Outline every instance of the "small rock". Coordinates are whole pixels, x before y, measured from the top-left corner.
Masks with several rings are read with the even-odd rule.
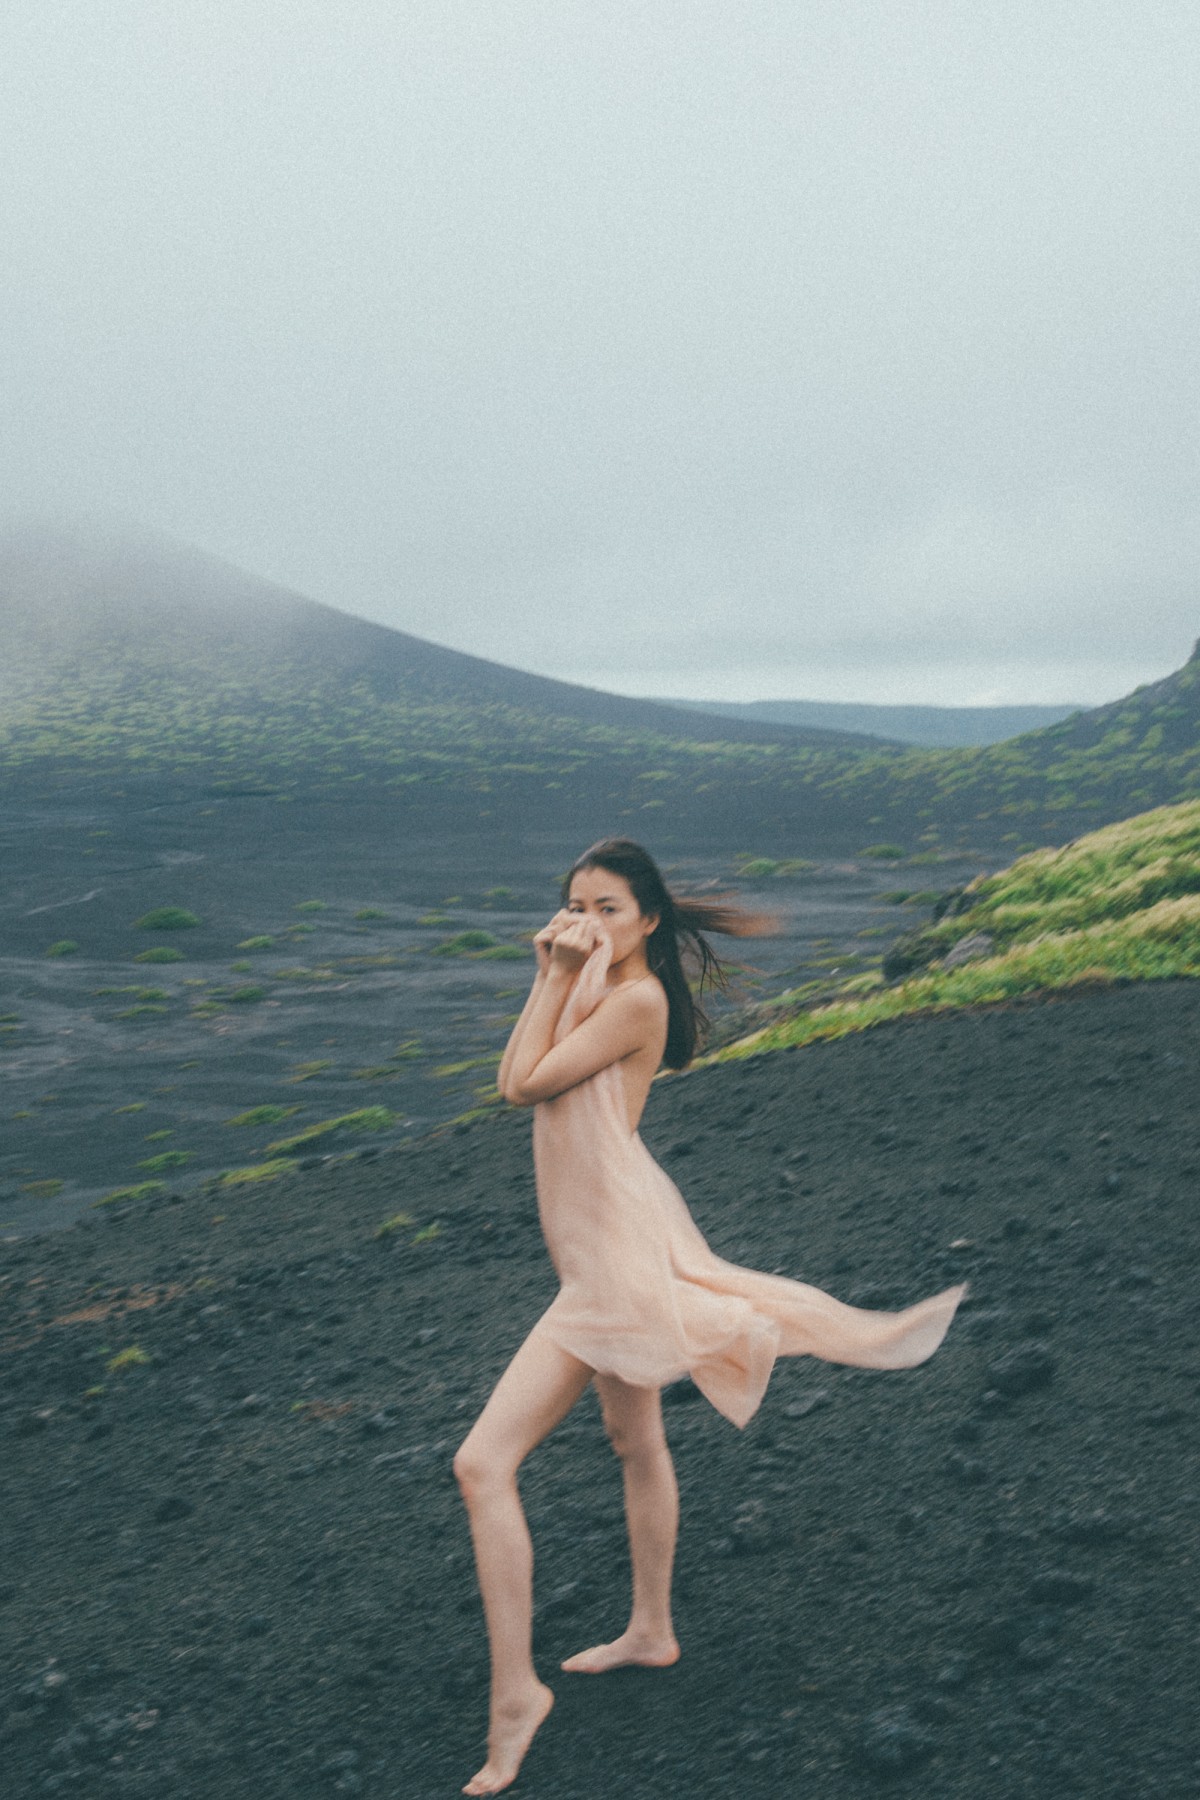
[[[908,1707],[898,1706],[876,1710],[868,1717],[859,1742],[860,1755],[867,1766],[877,1774],[892,1775],[903,1773],[917,1766],[930,1755],[934,1747],[933,1736]]]
[[[686,1376],[664,1387],[662,1394],[662,1404],[669,1406],[676,1406],[693,1402],[703,1397],[699,1388]]]
[[[964,937],[951,947],[942,960],[943,968],[949,970],[969,961],[989,956],[994,948],[994,938],[989,934],[982,932],[975,932]]]
[[[814,1411],[831,1403],[831,1395],[827,1389],[816,1389],[810,1393],[788,1403],[784,1408],[785,1417],[793,1418],[805,1417]]]
[[[1029,1586],[1029,1598],[1039,1603],[1062,1605],[1076,1604],[1088,1598],[1094,1592],[1095,1582],[1093,1578],[1063,1570],[1047,1570],[1035,1575]]]
[[[1047,1345],[1038,1341],[1030,1340],[1015,1346],[994,1359],[988,1364],[986,1373],[993,1389],[1006,1396],[1016,1396],[1035,1391],[1049,1384],[1053,1377],[1056,1366],[1055,1360]]]
[[[166,1496],[157,1503],[153,1516],[156,1523],[167,1523],[179,1521],[191,1515],[195,1511],[194,1503],[182,1495],[175,1494]]]

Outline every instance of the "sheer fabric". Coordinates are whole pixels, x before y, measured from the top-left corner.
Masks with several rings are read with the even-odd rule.
[[[816,1287],[728,1262],[712,1253],[677,1188],[629,1126],[620,1067],[614,1063],[534,1109],[534,1153],[540,1221],[561,1290],[534,1328],[599,1372],[611,1373],[634,1385],[659,1387],[687,1373],[714,1407],[741,1429],[758,1410],[777,1355],[809,1355],[832,1363],[881,1368],[910,1367],[932,1356],[945,1334],[966,1286],[955,1286],[899,1312],[867,1310],[844,1304]],[[558,1042],[603,1002],[612,946],[604,939],[581,969],[554,1034]]]

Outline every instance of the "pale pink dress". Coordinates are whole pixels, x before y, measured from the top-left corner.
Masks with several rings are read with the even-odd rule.
[[[620,1067],[614,1063],[534,1109],[533,1139],[540,1221],[561,1290],[533,1328],[599,1372],[610,1373],[633,1385],[659,1387],[687,1373],[716,1409],[741,1428],[760,1406],[777,1355],[809,1355],[834,1363],[881,1368],[909,1367],[930,1357],[944,1336],[966,1287],[957,1285],[899,1312],[859,1310],[801,1282],[740,1267],[713,1254],[676,1187],[629,1126]],[[554,1034],[558,1043],[602,1002],[612,946],[604,939],[580,971]]]

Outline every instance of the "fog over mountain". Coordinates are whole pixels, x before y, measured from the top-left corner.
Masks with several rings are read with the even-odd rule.
[[[0,304],[0,492],[12,516],[93,514],[142,522],[325,603],[487,660],[611,691],[744,702],[781,694],[860,704],[1100,704],[1179,667],[1194,636],[1198,531],[1195,172],[1200,141],[1200,12],[1171,0],[970,8],[949,0],[765,0],[751,8],[460,0],[257,1],[170,8],[145,0],[7,0],[0,77],[4,291]]]

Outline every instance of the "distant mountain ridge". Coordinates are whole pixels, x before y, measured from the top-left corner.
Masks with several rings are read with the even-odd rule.
[[[820,848],[936,858],[940,849],[983,843],[1024,848],[1063,840],[1155,806],[1200,798],[1200,653],[1178,671],[1119,700],[990,746],[915,748],[873,737],[706,714],[600,692],[509,669],[338,612],[176,544],[88,543],[28,534],[0,542],[0,780],[39,803],[103,792],[156,805],[241,795],[355,808],[356,829],[441,837],[466,830],[527,842],[532,834],[598,836],[617,828],[690,853],[705,845],[792,860]]]
[[[623,726],[695,739],[718,736],[729,742],[844,745],[855,738],[832,728],[799,728],[766,720],[728,720],[716,731],[703,711],[690,719],[675,706],[621,696],[537,675],[470,655],[340,611],[253,575],[221,559],[167,538],[24,528],[0,537],[0,653],[7,662],[23,651],[47,667],[92,650],[119,648],[122,654],[149,665],[201,656],[234,662],[230,676],[252,674],[251,658],[290,657],[367,681],[378,693],[401,692],[415,699],[503,705],[596,724]]]
[[[847,731],[922,747],[957,747],[991,745],[1056,723],[1083,709],[1073,705],[936,706],[825,702],[806,700],[769,700],[740,703],[690,699],[680,700],[662,699],[659,703],[715,713],[723,717]]]

